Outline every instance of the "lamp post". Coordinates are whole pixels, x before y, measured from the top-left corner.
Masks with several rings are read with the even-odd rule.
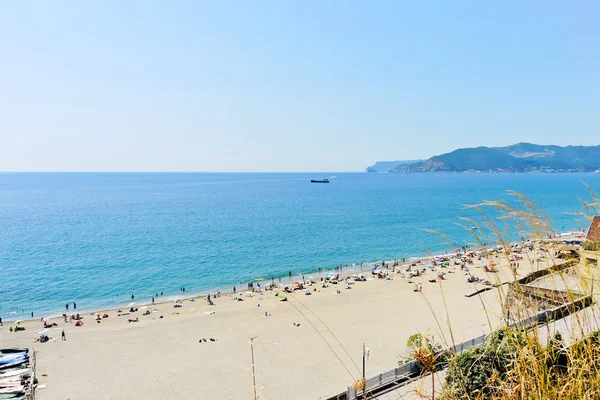
[[[253,341],[256,337],[252,337],[250,340],[251,356],[252,368],[253,386],[254,396],[254,400],[258,400],[258,398],[256,388],[256,378],[255,369],[254,352]]]
[[[362,368],[362,374],[363,380],[365,379],[366,375],[366,350],[365,343],[363,343],[363,355],[362,359],[363,363]]]

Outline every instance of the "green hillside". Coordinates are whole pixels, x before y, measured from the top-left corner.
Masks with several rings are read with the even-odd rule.
[[[593,171],[600,170],[600,146],[568,146],[564,147],[551,145],[539,145],[527,143],[520,143],[504,147],[483,147],[457,149],[451,152],[435,156],[427,160],[419,162],[397,166],[392,172],[453,172],[476,171],[499,171],[518,172],[541,171],[552,172]]]

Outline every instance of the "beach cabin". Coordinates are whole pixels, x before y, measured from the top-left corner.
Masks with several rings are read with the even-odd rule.
[[[583,249],[581,253],[582,257],[588,262],[586,263],[596,266],[600,266],[600,216],[595,216],[591,222],[586,238],[585,242],[583,244]]]

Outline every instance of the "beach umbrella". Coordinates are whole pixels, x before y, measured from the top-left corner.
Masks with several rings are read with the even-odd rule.
[[[297,285],[301,284],[297,281],[296,281],[292,284]]]
[[[24,321],[25,320],[18,320],[13,324],[17,325],[21,325]]]
[[[456,248],[455,247],[454,252],[459,252],[462,250],[460,248]]]
[[[280,297],[286,297],[286,293],[285,292],[281,292],[277,295]]]
[[[128,304],[128,307],[131,307],[135,305],[137,303],[134,302],[132,302]]]

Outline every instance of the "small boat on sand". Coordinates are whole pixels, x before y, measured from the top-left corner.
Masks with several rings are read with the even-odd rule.
[[[0,366],[0,371],[6,370],[9,369],[13,369],[17,367],[24,367],[28,362],[28,360],[26,359],[20,359],[13,362],[7,364],[1,365]]]
[[[0,372],[0,380],[2,380],[5,378],[16,376],[27,375],[25,374],[30,374],[31,370],[30,368],[19,368],[21,369],[8,370],[5,372]]]
[[[0,394],[0,400],[20,400],[25,398],[23,393],[20,393],[16,394]]]
[[[22,386],[18,386],[6,388],[0,388],[0,394],[20,394],[24,392],[24,386],[20,385]]]
[[[23,353],[28,353],[30,349],[26,348],[3,348],[5,349],[0,349],[0,354],[4,354]]]
[[[313,179],[312,178],[311,183],[329,183],[329,179],[325,178],[323,179]]]

